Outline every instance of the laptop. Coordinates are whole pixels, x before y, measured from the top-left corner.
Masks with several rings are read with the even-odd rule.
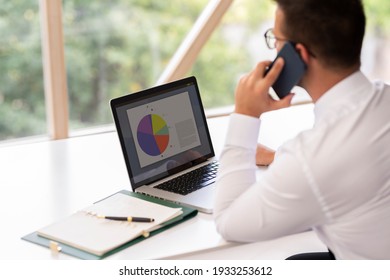
[[[193,76],[110,100],[110,104],[131,184],[133,191],[177,203],[177,204],[192,207],[202,212],[212,213],[214,196],[215,181],[218,167],[207,124],[196,78]]]

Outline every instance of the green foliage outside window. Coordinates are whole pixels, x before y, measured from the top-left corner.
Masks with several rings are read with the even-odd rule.
[[[125,0],[107,1],[63,0],[63,19],[70,112],[71,129],[88,127],[103,124],[112,123],[108,102],[112,98],[155,85],[156,81],[208,2],[207,0],[188,1],[176,0],[163,1],[151,0]],[[0,140],[42,134],[46,134],[46,123],[41,46],[39,8],[39,1],[22,0],[14,1],[0,0]],[[188,75],[195,75],[198,79],[205,107],[209,108],[232,104],[235,85],[240,75],[250,70],[258,59],[248,49],[249,42],[255,38],[262,38],[260,27],[263,21],[269,21],[269,28],[273,23],[273,0],[235,0],[222,22],[205,46]],[[390,35],[390,0],[364,0],[369,25],[367,30],[388,43]],[[263,42],[259,40],[259,53]],[[379,60],[386,61],[380,55]]]

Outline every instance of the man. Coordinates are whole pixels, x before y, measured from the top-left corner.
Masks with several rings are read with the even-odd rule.
[[[390,148],[390,87],[379,82],[371,83],[360,70],[360,55],[365,26],[365,14],[360,0],[330,0],[326,1],[306,0],[276,0],[277,5],[273,35],[267,34],[267,44],[280,50],[287,41],[293,42],[297,51],[308,67],[299,85],[306,89],[315,104],[315,123],[312,129],[302,133],[279,148],[273,161],[257,182],[256,179],[256,159],[262,161],[262,148],[256,156],[256,146],[260,125],[259,117],[265,112],[290,106],[293,93],[276,102],[268,95],[269,89],[281,71],[285,61],[280,58],[265,77],[265,71],[270,62],[260,62],[253,71],[240,79],[235,94],[235,111],[231,117],[224,149],[220,158],[221,163],[214,212],[217,229],[226,240],[246,242],[266,240],[300,232],[311,228],[338,259],[390,259]]]

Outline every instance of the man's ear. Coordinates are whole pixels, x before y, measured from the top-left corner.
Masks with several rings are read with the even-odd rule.
[[[298,42],[295,46],[296,51],[297,51],[302,59],[305,63],[306,64],[308,64],[311,58],[311,56],[308,49],[303,44],[299,43]]]

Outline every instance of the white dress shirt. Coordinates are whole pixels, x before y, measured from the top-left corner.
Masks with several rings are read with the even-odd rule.
[[[238,114],[231,115],[225,146],[220,158],[220,167],[214,213],[218,232],[226,239],[245,242],[266,240],[300,232],[312,228],[318,236],[332,251],[338,259],[390,259],[390,87],[380,82],[371,83],[359,70],[334,86],[315,103],[315,123],[312,129],[302,132],[294,139],[284,144],[278,149],[274,161],[257,181],[256,178],[255,154],[260,126],[260,119]]]

